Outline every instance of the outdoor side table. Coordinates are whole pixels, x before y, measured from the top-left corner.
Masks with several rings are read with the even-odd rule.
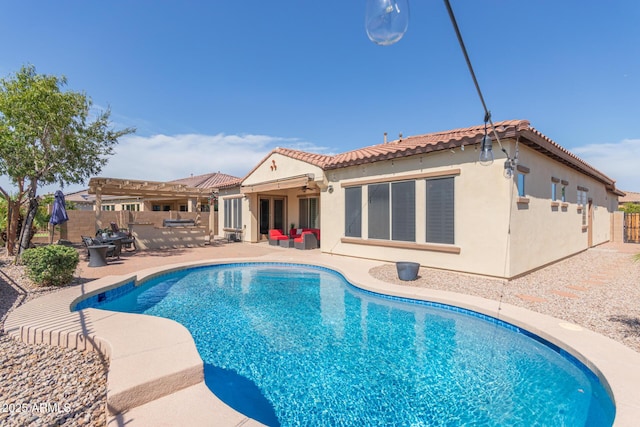
[[[287,240],[280,240],[279,242],[279,246],[282,247],[289,248],[293,248],[294,246],[294,239],[291,239],[291,238]]]
[[[107,251],[110,245],[94,245],[92,246],[88,246],[89,256],[90,260],[88,266],[89,267],[99,267],[107,265],[106,256]]]

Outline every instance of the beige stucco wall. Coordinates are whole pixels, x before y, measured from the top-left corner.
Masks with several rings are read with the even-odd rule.
[[[588,249],[588,236],[592,232],[592,246],[611,240],[611,206],[618,203],[616,196],[607,192],[603,184],[569,167],[526,147],[520,146],[519,164],[527,167],[531,170],[526,176],[526,196],[529,200],[528,204],[515,204],[511,216],[511,235],[509,269],[510,277],[515,276],[582,251]],[[582,214],[578,207],[577,200],[578,186],[588,188],[587,198],[592,201],[592,228],[582,226]],[[558,207],[552,207],[551,190],[552,176],[569,182],[566,188],[566,208],[560,200],[562,184],[558,182]],[[514,175],[514,195],[517,199],[516,179]]]
[[[479,153],[474,146],[409,157],[326,171],[307,163],[274,153],[246,178],[242,185],[252,185],[311,173],[319,185],[321,230],[321,251],[328,253],[388,261],[414,261],[424,266],[498,277],[514,277],[587,249],[589,232],[592,234],[592,246],[611,240],[611,214],[617,203],[617,197],[606,190],[603,184],[522,144],[519,148],[519,164],[529,168],[526,178],[526,203],[518,203],[517,173],[510,179],[504,176],[505,155],[495,146],[495,161],[490,166],[481,166],[477,160]],[[345,186],[361,184],[371,180],[393,181],[412,178],[416,183],[416,243],[397,243],[391,240],[377,241],[367,237],[367,187],[363,184],[361,239],[344,239],[345,207]],[[426,177],[414,177],[435,172],[454,177],[455,207],[455,243],[451,245],[434,245],[426,243]],[[305,195],[299,188],[271,191],[267,194],[249,193],[243,197],[243,240],[250,242],[259,242],[258,205],[260,196],[287,197],[285,226],[297,222],[299,197]],[[587,196],[592,203],[592,229],[582,226],[582,215],[578,211],[577,186],[589,188]],[[566,203],[561,202],[562,183],[557,184],[557,207],[551,201],[552,177],[570,182],[566,186]],[[219,231],[223,229],[225,197],[236,197],[241,194],[238,188],[220,193]],[[515,151],[515,141],[507,140],[502,142],[510,154]]]
[[[473,146],[467,146],[465,150],[446,151],[438,153],[380,162],[332,171],[328,171],[328,180],[334,189],[334,193],[322,192],[322,248],[324,252],[390,261],[413,261],[425,266],[483,274],[501,275],[504,270],[504,260],[507,239],[508,211],[506,202],[510,183],[502,177],[503,166],[500,160],[500,153],[496,153],[497,160],[490,166],[482,166],[476,162],[478,153]],[[372,178],[393,179],[420,173],[452,171],[459,168],[460,173],[455,176],[455,244],[438,246],[458,248],[460,253],[451,253],[415,248],[400,248],[354,244],[340,242],[344,234],[345,213],[343,184],[351,184]],[[416,180],[416,244],[426,244],[426,180],[421,178]],[[367,234],[367,214],[366,191],[363,187],[363,209],[362,240],[369,240]]]
[[[531,169],[526,178],[527,204],[518,203],[517,174],[510,179],[504,177],[504,154],[496,149],[494,164],[482,167],[476,160],[479,153],[472,147],[423,156],[417,156],[327,172],[328,180],[334,189],[334,193],[322,192],[322,251],[327,252],[390,261],[413,261],[425,266],[507,278],[516,276],[587,249],[589,228],[583,229],[581,216],[576,203],[578,186],[589,188],[587,196],[593,203],[592,246],[611,240],[611,206],[618,202],[616,196],[607,192],[603,184],[524,146],[520,146],[520,163]],[[459,168],[460,174],[455,176],[455,244],[451,246],[459,249],[459,253],[440,252],[418,247],[414,249],[342,243],[344,228],[344,190],[343,185],[373,178],[393,179],[418,173],[441,171]],[[425,179],[416,179],[416,244],[425,243]],[[564,209],[560,201],[562,184],[557,187],[558,207],[551,207],[551,176],[567,181],[567,205]],[[366,187],[363,187],[363,209],[362,240],[367,240]],[[503,141],[510,154],[515,150],[514,141]]]
[[[311,164],[276,153],[272,153],[250,174],[242,182],[243,186],[275,181],[308,174],[312,175],[315,186],[313,190],[304,191],[300,188],[295,188],[269,191],[262,193],[247,193],[243,199],[243,206],[242,219],[244,228],[243,241],[254,242],[260,241],[261,237],[259,230],[259,197],[280,197],[286,199],[284,228],[288,229],[291,223],[298,225],[299,211],[299,198],[311,196],[319,191],[316,187],[325,187],[323,179],[324,174],[322,169]],[[224,220],[223,203],[219,203],[219,208],[221,225]],[[233,194],[220,193],[220,198],[233,196]]]
[[[282,179],[288,178],[310,173],[314,175],[314,180],[321,180],[323,175],[322,169],[309,163],[298,160],[276,153],[272,153],[253,171],[243,180],[242,185],[250,185]],[[275,169],[271,167],[275,165]]]
[[[136,241],[137,248],[141,250],[164,249],[203,246],[207,241],[206,237],[208,234],[208,227],[201,226],[191,227],[158,227],[153,224],[144,224],[136,223],[130,225],[130,230]]]
[[[161,227],[164,219],[193,219],[197,221],[198,225],[205,227],[206,234],[209,235],[209,216],[218,216],[213,212],[177,212],[173,211],[167,212],[137,211],[100,211],[100,218],[101,228],[109,228],[111,222],[115,222],[120,228],[130,228],[132,223],[151,223],[157,227]],[[65,225],[61,233],[58,227],[54,236],[54,242],[59,238],[68,240],[72,242],[82,242],[81,236],[95,236],[98,225],[96,217],[96,211],[90,211],[68,210],[69,221]]]

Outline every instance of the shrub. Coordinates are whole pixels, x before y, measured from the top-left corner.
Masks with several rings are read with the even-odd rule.
[[[79,256],[77,250],[73,248],[60,245],[49,245],[26,250],[22,255],[22,260],[26,268],[28,277],[40,286],[63,286],[69,284],[73,278],[73,274],[79,262]]]

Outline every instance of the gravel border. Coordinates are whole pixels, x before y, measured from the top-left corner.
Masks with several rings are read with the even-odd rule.
[[[4,331],[4,321],[8,312],[27,301],[58,290],[58,288],[37,288],[25,275],[22,267],[14,265],[11,259],[0,257],[0,426],[106,426],[106,380],[108,361],[96,352],[84,352],[43,344],[27,345],[8,336]]]
[[[634,255],[610,249],[596,247],[511,281],[469,275],[421,267],[418,274],[418,279],[413,281],[399,281],[395,265],[387,264],[371,269],[370,274],[377,279],[394,284],[444,290],[477,296],[521,307],[577,324],[619,342],[640,353],[640,262],[634,261]]]

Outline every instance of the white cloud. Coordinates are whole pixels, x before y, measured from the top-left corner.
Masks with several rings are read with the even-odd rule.
[[[571,148],[571,151],[588,163],[608,176],[616,181],[616,187],[622,190],[640,192],[640,139],[626,139],[616,143],[593,144]]]
[[[158,134],[150,136],[129,135],[121,138],[115,149],[115,153],[99,175],[102,177],[140,179],[155,181],[167,181],[205,173],[220,172],[239,177],[243,177],[275,147],[280,146],[318,153],[325,152],[326,148],[295,138],[287,138],[262,135],[228,135],[224,134],[210,135],[195,134],[167,135]],[[39,189],[38,194],[53,192],[59,188],[56,184]],[[65,188],[65,192],[73,192],[87,187],[88,181],[83,185],[75,185]],[[0,177],[0,186],[11,189],[7,177]]]
[[[285,138],[262,135],[232,135],[220,134],[214,135],[184,134],[182,135],[155,135],[147,137],[131,136],[123,137],[116,148],[116,152],[100,175],[106,177],[141,179],[160,181],[172,180],[189,176],[218,171],[232,175],[242,177],[247,173],[265,156],[278,145],[294,146],[302,143],[307,147],[316,148],[312,144],[306,143],[294,138]]]

